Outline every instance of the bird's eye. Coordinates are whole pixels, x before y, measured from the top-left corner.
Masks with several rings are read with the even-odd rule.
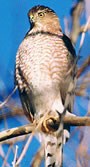
[[[39,17],[43,17],[44,15],[44,13],[43,12],[39,12],[38,15]]]

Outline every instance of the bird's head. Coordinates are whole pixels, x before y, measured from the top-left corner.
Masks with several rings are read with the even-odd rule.
[[[31,24],[31,27],[37,29],[38,31],[42,31],[46,30],[44,31],[48,31],[51,32],[49,31],[55,32],[53,31],[57,32],[55,31],[60,31],[61,27],[60,26],[59,20],[55,12],[51,9],[47,7],[38,5],[38,6],[33,7],[31,10],[29,10],[28,14],[29,20]]]

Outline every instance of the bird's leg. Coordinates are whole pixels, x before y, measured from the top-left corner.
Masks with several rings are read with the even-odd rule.
[[[62,167],[63,159],[63,138],[64,138],[63,134],[64,136],[63,131],[63,120],[61,119],[60,121],[58,130],[56,132],[57,144],[56,151],[55,155],[56,153],[56,160],[55,167]]]
[[[51,112],[50,112],[48,116],[45,119],[42,124],[42,131],[47,134],[45,134],[45,163],[46,167],[61,167],[62,165],[62,155],[63,139],[63,127],[62,114],[61,114],[57,111],[53,111]]]

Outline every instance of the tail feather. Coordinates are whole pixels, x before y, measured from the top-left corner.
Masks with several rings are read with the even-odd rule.
[[[64,136],[63,125],[63,120],[61,120],[57,134],[57,143],[56,156],[56,167],[62,167],[63,159],[63,146],[64,142],[63,144],[64,140]]]
[[[54,134],[56,135],[50,134],[48,134],[45,138],[45,167],[62,167],[62,163],[63,157],[62,159],[63,147],[63,124],[61,121],[58,131]]]
[[[54,102],[52,106],[51,113],[51,114],[53,117],[57,117],[57,119],[59,115],[60,119],[60,123],[57,131],[52,134],[47,134],[49,135],[45,136],[45,167],[62,167],[62,163],[63,157],[62,159],[63,155],[62,157],[63,151],[63,124],[64,112],[63,114],[64,107],[61,100],[60,94],[58,94],[58,95]]]
[[[55,155],[56,152],[57,140],[56,136],[55,136],[48,134],[45,139],[45,167],[54,167],[56,162],[56,153]]]

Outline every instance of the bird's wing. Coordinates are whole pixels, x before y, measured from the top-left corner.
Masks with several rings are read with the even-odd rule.
[[[24,75],[20,67],[20,61],[19,54],[20,56],[20,52],[19,49],[16,57],[16,61],[15,76],[15,85],[19,86],[18,87],[19,93],[21,100],[21,101],[25,114],[30,121],[33,122],[35,110],[34,109],[32,99],[32,93],[29,86],[24,77]]]
[[[71,82],[72,84],[74,89],[75,89],[76,81],[76,74],[75,74],[77,69],[77,65],[75,64],[76,62],[77,57],[76,54],[75,50],[72,44],[70,39],[64,34],[63,35],[62,39],[64,43],[64,44],[68,50],[68,59],[70,67],[69,68],[70,72],[69,75],[67,71],[67,76],[65,78],[64,83],[65,84],[61,85],[60,91],[63,104],[64,105],[67,93],[69,92],[67,91],[70,84]],[[74,90],[72,90],[72,92],[70,94],[70,98],[69,100],[70,102],[67,109],[68,109],[71,113],[73,109],[74,97]]]

